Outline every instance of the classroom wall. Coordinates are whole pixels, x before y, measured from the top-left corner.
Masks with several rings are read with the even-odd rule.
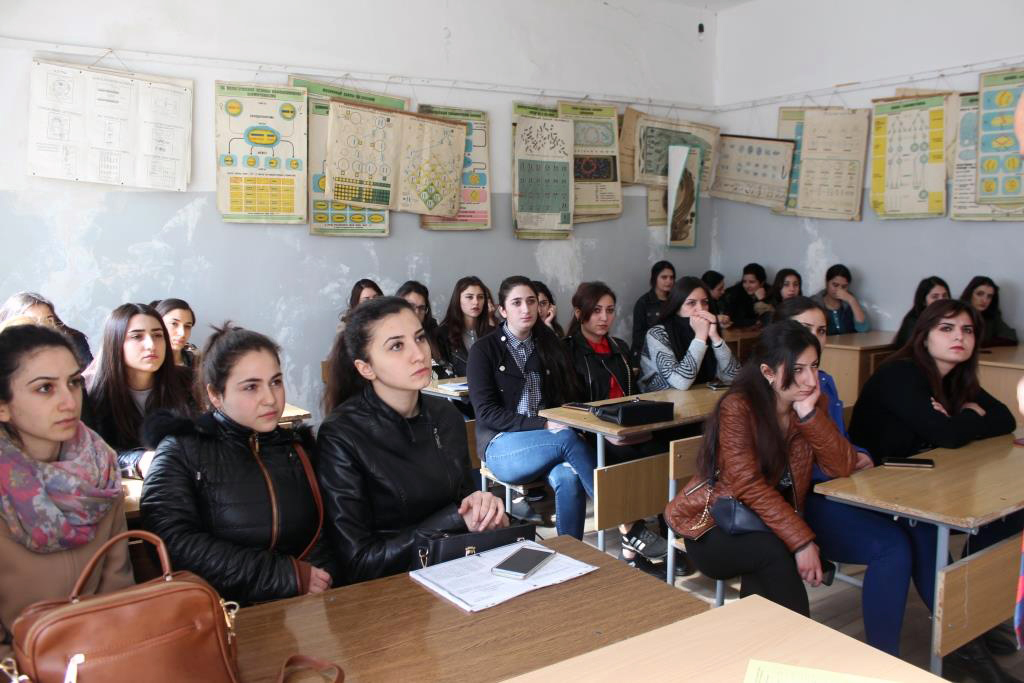
[[[716,104],[725,105],[741,101],[949,67],[1022,54],[1018,30],[1024,23],[1024,4],[1014,0],[994,0],[978,6],[953,0],[866,0],[856,3],[814,2],[807,0],[757,0],[721,12],[718,16],[716,78]],[[710,200],[713,238],[711,261],[731,282],[739,278],[744,263],[757,260],[767,267],[771,278],[780,267],[793,266],[803,274],[805,293],[820,290],[826,268],[841,261],[853,270],[853,289],[867,309],[875,329],[896,330],[910,305],[917,282],[930,274],[941,275],[957,296],[974,274],[987,274],[1000,283],[1003,315],[1017,329],[1024,329],[1024,285],[1020,266],[1024,243],[1024,227],[1021,223],[965,222],[943,218],[881,222],[871,210],[865,194],[860,223],[777,216],[760,207],[723,200]],[[724,132],[775,137],[779,104],[717,114],[714,119]],[[893,86],[801,101],[805,104],[870,107],[870,99],[894,95]],[[977,73],[908,84],[923,88],[977,90]]]
[[[629,189],[621,220],[579,226],[570,242],[514,240],[510,222],[510,103],[532,98],[461,90],[458,81],[468,79],[539,88],[706,102],[713,96],[714,14],[659,0],[611,2],[541,0],[415,3],[394,0],[275,4],[266,0],[169,4],[163,1],[99,3],[82,13],[80,3],[56,0],[41,14],[35,2],[5,2],[0,52],[0,118],[8,133],[5,163],[0,165],[0,224],[11,248],[0,249],[0,298],[22,289],[37,290],[55,301],[60,316],[89,335],[97,351],[104,317],[119,303],[173,296],[188,299],[200,316],[194,340],[202,342],[209,324],[229,319],[272,335],[283,345],[288,400],[315,411],[320,395],[320,368],[353,282],[371,276],[389,293],[409,277],[429,285],[434,313],[442,315],[454,281],[464,273],[478,274],[495,289],[503,276],[518,272],[547,281],[559,304],[559,320],[568,324],[570,294],[580,280],[603,278],[619,293],[622,312],[614,332],[628,338],[632,302],[646,289],[650,263],[668,257],[683,272],[701,271],[710,258],[711,241],[701,232],[695,249],[666,249],[664,231],[646,228],[645,191]],[[264,83],[285,83],[281,70],[326,74],[348,84],[409,96],[418,102],[488,109],[493,132],[493,230],[475,233],[436,233],[421,230],[414,214],[393,214],[389,239],[309,237],[305,226],[273,227],[221,223],[216,207],[213,144],[213,83],[216,79]],[[34,55],[90,64],[95,58],[43,52],[16,39],[153,52],[125,60],[116,53],[100,62],[105,67],[195,79],[192,181],[186,193],[145,192],[27,177],[25,167],[29,64]],[[453,80],[438,87],[359,82],[343,77],[347,70]],[[267,66],[198,62],[191,58],[263,61]],[[706,23],[705,39],[697,41],[696,21]]]

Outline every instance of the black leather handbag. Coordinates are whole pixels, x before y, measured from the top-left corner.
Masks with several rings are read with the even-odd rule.
[[[416,535],[416,547],[419,566],[414,568],[428,567],[443,562],[478,553],[525,540],[535,541],[535,524],[523,524],[481,532],[454,533],[441,531],[431,531],[417,530]]]
[[[719,528],[731,535],[736,535],[754,532],[767,532],[771,531],[754,511],[735,498],[723,496],[716,499],[710,506],[710,514]]]
[[[674,417],[674,403],[667,401],[656,401],[634,398],[613,403],[597,406],[581,403],[569,403],[564,406],[588,411],[600,419],[612,422],[621,426],[634,426],[672,421]]]

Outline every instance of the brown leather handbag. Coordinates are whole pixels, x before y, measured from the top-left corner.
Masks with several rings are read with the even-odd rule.
[[[238,604],[223,601],[215,590],[201,578],[187,571],[172,572],[167,548],[159,537],[146,531],[128,531],[112,537],[96,553],[83,570],[68,599],[40,602],[29,606],[17,617],[11,628],[15,656],[20,673],[35,683],[83,683],[145,680],[152,683],[190,681],[209,683],[239,683],[233,623]],[[102,595],[82,596],[81,591],[102,557],[111,547],[130,538],[139,538],[156,546],[163,576],[135,586]]]

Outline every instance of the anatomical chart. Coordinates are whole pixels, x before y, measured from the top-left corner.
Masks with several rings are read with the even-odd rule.
[[[879,218],[921,218],[945,215],[946,179],[945,145],[946,141],[946,97],[938,95],[925,97],[889,98],[874,101],[874,119],[872,137],[871,204]]]
[[[599,216],[604,219],[611,219],[622,213],[622,190],[619,175],[619,155],[617,109],[613,106],[567,102],[558,102],[558,117],[572,120],[574,127],[574,216]]]
[[[795,214],[799,216],[844,220],[860,220],[863,200],[864,178],[870,129],[870,109],[808,109],[804,116],[797,201]]]
[[[675,247],[695,247],[701,177],[701,157],[703,149],[697,146],[673,145],[668,148],[669,160],[669,184],[667,190],[668,214],[667,245]]]
[[[567,235],[571,232],[573,221],[574,182],[572,165],[574,128],[571,120],[557,118],[543,118],[515,114],[513,199],[516,230],[523,231],[559,232]]]
[[[784,209],[788,192],[790,171],[795,143],[790,140],[722,134],[719,140],[718,165],[710,196],[777,209]]]
[[[308,147],[309,179],[309,234],[320,236],[357,237],[387,237],[390,230],[390,214],[389,210],[371,209],[329,199],[326,189],[326,159],[330,106],[331,98],[359,104],[367,104],[385,109],[408,110],[410,106],[410,99],[358,89],[331,83],[326,83],[300,76],[289,76],[289,85],[307,88],[309,107],[309,143]]]
[[[673,145],[699,146],[702,151],[701,187],[705,193],[713,186],[719,134],[719,128],[710,125],[659,118],[643,114],[636,120],[634,133],[635,139],[635,155],[634,162],[636,183],[649,185],[664,186],[668,185],[668,146]]]
[[[1017,206],[1010,204],[979,204],[977,187],[978,179],[978,145],[979,99],[978,93],[960,93],[960,99],[954,172],[951,187],[950,218],[957,220],[986,221],[1024,221],[1024,204]],[[992,178],[991,174],[987,174],[985,179]]]
[[[292,224],[306,222],[307,140],[307,109],[305,88],[252,84],[231,83],[218,81],[215,85],[216,112],[215,130],[218,208],[225,222]]]
[[[978,131],[977,200],[979,204],[1018,204],[1024,201],[1024,180],[1020,147],[1013,125],[1015,110],[1024,88],[1024,69],[1014,69],[982,74],[980,78]]]
[[[485,230],[491,228],[491,206],[490,129],[486,111],[420,104],[417,111],[425,114],[463,123],[467,129],[465,153],[462,170],[462,190],[459,211],[453,219],[421,214],[421,227],[425,229],[454,231]]]

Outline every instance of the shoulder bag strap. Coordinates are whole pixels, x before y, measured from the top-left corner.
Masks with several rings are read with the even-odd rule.
[[[306,548],[297,559],[304,560],[311,551],[319,538],[322,531],[324,518],[324,508],[320,490],[310,461],[303,447],[300,442],[296,441],[294,447],[301,463],[309,484],[317,511],[318,517],[318,524],[316,533]]]

